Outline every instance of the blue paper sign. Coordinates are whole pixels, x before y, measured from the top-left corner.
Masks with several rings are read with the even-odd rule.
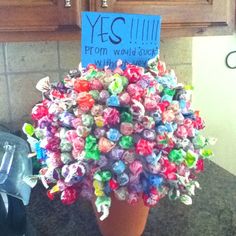
[[[90,63],[95,64],[100,68],[107,66],[113,69],[116,68],[117,59],[122,59],[123,65],[130,63],[142,66],[145,66],[147,61],[151,58],[155,57],[159,52],[160,39],[161,17],[157,15],[144,15],[134,14],[112,13],[88,12],[82,12],[82,66],[85,67]]]

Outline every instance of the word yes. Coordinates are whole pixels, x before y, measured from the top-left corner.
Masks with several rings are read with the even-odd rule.
[[[91,27],[91,35],[90,42],[93,43],[95,39],[95,37],[98,37],[101,42],[101,43],[109,41],[113,44],[118,44],[122,42],[122,39],[120,35],[119,34],[118,30],[114,30],[116,29],[119,29],[119,27],[124,27],[124,26],[126,22],[124,17],[118,17],[114,18],[111,22],[110,17],[104,16],[99,15],[95,20],[94,22],[91,22],[91,19],[86,14],[86,17]]]

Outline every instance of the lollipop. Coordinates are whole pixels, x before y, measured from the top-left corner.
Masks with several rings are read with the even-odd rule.
[[[131,204],[135,204],[141,196],[145,205],[149,207],[155,206],[163,196],[168,195],[170,199],[178,199],[186,204],[190,204],[195,187],[200,187],[196,180],[196,175],[204,169],[204,160],[211,157],[214,153],[206,147],[211,141],[199,132],[204,128],[204,123],[198,112],[191,108],[190,92],[182,85],[177,83],[177,79],[173,70],[167,70],[164,63],[158,57],[149,61],[146,68],[130,64],[125,65],[125,70],[120,69],[121,61],[114,71],[106,68],[102,70],[93,65],[89,65],[80,71],[72,71],[60,82],[52,85],[47,79],[47,89],[42,90],[45,99],[33,108],[32,115],[34,126],[25,124],[25,131],[30,140],[34,140],[35,148],[39,162],[43,165],[39,175],[45,186],[49,188],[46,195],[52,200],[58,194],[63,204],[73,204],[79,197],[94,198],[97,210],[102,213],[101,220],[105,219],[109,214],[112,193],[120,200],[125,200]]]

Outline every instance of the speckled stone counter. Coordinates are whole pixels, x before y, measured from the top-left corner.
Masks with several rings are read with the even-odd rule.
[[[177,201],[176,202],[170,201],[166,198],[161,200],[156,208],[151,209],[145,231],[143,236],[236,236],[236,177],[210,161],[205,166],[206,172],[200,175],[199,180],[202,189],[196,191],[196,195],[193,199],[193,206],[187,206]],[[26,236],[101,236],[97,227],[95,217],[93,213],[92,208],[88,202],[80,199],[76,204],[69,206],[64,206],[58,201],[50,201],[45,195],[45,189],[39,184],[32,192],[30,203],[27,209],[27,232]]]

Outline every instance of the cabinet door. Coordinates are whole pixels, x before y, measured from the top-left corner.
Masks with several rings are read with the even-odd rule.
[[[205,30],[211,32],[213,27],[218,33],[223,34],[232,31],[234,23],[234,12],[235,0],[161,0],[104,0],[90,0],[90,10],[95,11],[122,12],[148,14],[157,14],[162,16],[162,29],[167,36],[169,32],[173,37],[177,31],[177,35],[185,35],[204,34]]]
[[[76,16],[75,7],[65,7],[65,0],[0,0],[0,31],[4,32],[5,31],[54,31],[59,27],[63,25],[76,25]],[[71,3],[76,5],[76,0]]]

